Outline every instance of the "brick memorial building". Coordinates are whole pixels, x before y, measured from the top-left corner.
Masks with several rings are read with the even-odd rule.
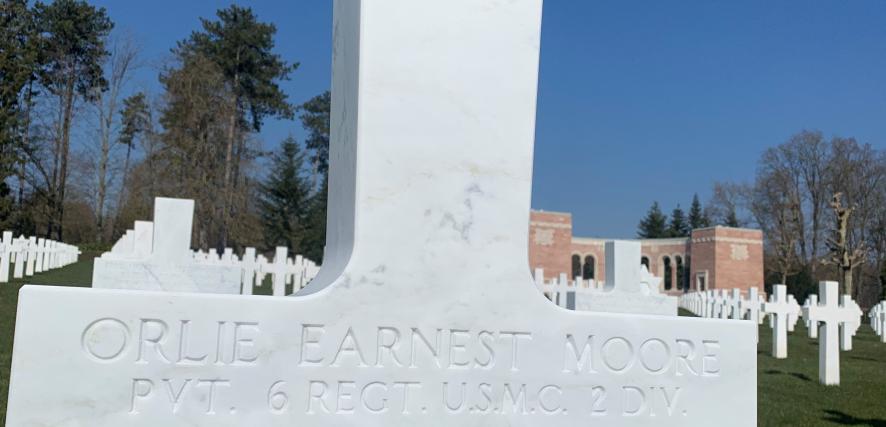
[[[763,287],[763,236],[760,230],[717,226],[693,230],[690,237],[678,238],[640,239],[642,258],[637,262],[647,265],[651,273],[662,278],[662,292],[676,295],[683,292],[700,290]],[[580,277],[601,282],[605,280],[605,263],[604,244],[607,239],[577,237],[572,234],[572,218],[570,213],[532,211],[530,225],[529,258],[531,270],[542,267],[546,280],[554,279],[561,273],[567,273],[570,278]]]

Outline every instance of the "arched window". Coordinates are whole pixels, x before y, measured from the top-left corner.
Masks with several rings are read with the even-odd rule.
[[[581,260],[581,256],[575,253],[572,257],[572,273],[571,277],[574,279],[581,276],[582,270]]]
[[[672,272],[671,259],[666,256],[662,258],[663,267],[664,283],[664,290],[671,290],[673,285],[672,280]]]
[[[648,271],[649,269],[650,271],[650,262],[648,257],[644,256],[642,256],[641,259],[641,265],[645,265]]]
[[[582,271],[582,279],[586,280],[595,278],[595,258],[590,255],[585,257],[583,266]]]
[[[687,293],[690,289],[691,283],[691,256],[686,254],[685,260],[684,273],[683,277],[684,285],[684,289]]]
[[[684,267],[682,258],[678,254],[674,259],[676,266],[676,289],[683,290],[683,285]]]

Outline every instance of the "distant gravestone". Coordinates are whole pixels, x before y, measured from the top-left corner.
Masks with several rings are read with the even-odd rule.
[[[366,1],[335,0],[327,251],[321,273],[295,297],[277,298],[28,286],[21,292],[10,383],[8,422],[12,426],[171,427],[411,426],[572,427],[600,424],[631,426],[746,426],[756,424],[756,349],[752,323],[675,317],[570,311],[553,306],[534,288],[527,268],[529,215],[542,3],[538,0],[400,0]]]
[[[133,230],[127,231],[109,252],[94,260],[92,288],[230,294],[241,294],[241,273],[238,266],[213,265],[197,262],[190,248],[191,228],[194,205],[193,200],[155,198],[154,222],[137,221]]]
[[[13,251],[13,233],[8,231],[4,231],[0,240],[0,283],[7,283],[9,280],[11,259]]]
[[[802,310],[804,321],[804,323],[807,328],[807,334],[809,338],[814,339],[818,339],[818,328],[816,322],[812,321],[809,317],[809,307],[818,306],[818,296],[814,294],[810,294],[807,298],[807,300],[804,304]]]
[[[27,276],[31,276],[35,274],[35,260],[37,252],[37,239],[34,235],[28,239],[27,261],[26,259],[25,274]]]
[[[852,340],[861,324],[861,318],[863,314],[862,310],[850,295],[842,294],[839,298],[840,306],[846,314],[846,320],[839,322],[839,327],[840,347],[841,351],[851,351],[853,348]]]
[[[819,289],[821,301],[817,304],[804,308],[804,317],[808,318],[813,323],[813,327],[819,327],[819,379],[822,384],[829,385],[840,385],[840,358],[839,360],[841,330],[844,324],[848,328],[844,333],[849,334],[854,334],[854,330],[860,325],[860,318],[862,314],[858,307],[847,303],[852,300],[844,300],[842,305],[838,299],[838,282],[820,282]]]
[[[242,273],[241,285],[242,289],[241,293],[244,295],[252,295],[255,283],[257,271],[259,267],[256,255],[256,250],[252,247],[245,248],[241,263]]]
[[[765,313],[770,316],[770,324],[773,330],[772,341],[772,356],[778,359],[785,359],[788,355],[787,335],[791,321],[796,321],[794,314],[799,308],[794,300],[788,298],[786,287],[785,285],[774,285],[772,294],[769,301],[764,304],[763,308]]]
[[[762,303],[758,288],[752,286],[749,290],[747,299],[742,299],[740,304],[743,317],[760,326],[763,322]]]
[[[658,288],[659,281],[649,275],[647,269],[644,275],[644,266],[637,261],[641,258],[641,252],[640,241],[606,241],[605,246],[606,274],[604,287],[600,290],[593,290],[576,294],[575,309],[581,311],[588,311],[622,313],[651,314],[673,316],[677,315],[677,298],[659,293]]]

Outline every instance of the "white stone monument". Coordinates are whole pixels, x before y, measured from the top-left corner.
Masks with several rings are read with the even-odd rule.
[[[810,319],[814,326],[819,328],[819,379],[822,384],[829,385],[840,385],[840,362],[839,358],[841,337],[844,333],[843,328],[847,328],[844,334],[854,334],[856,329],[860,326],[860,318],[862,314],[857,305],[845,304],[852,299],[838,301],[838,282],[820,282],[819,291],[821,300],[818,304],[804,307],[804,317]]]
[[[677,298],[659,293],[658,288],[659,281],[648,274],[648,269],[644,275],[644,266],[638,262],[641,258],[641,252],[640,241],[607,241],[605,244],[606,266],[605,286],[600,290],[591,290],[587,292],[577,293],[575,299],[575,308],[580,311],[649,314],[672,316],[677,316]]]
[[[756,424],[756,358],[752,323],[722,322],[691,318],[570,311],[553,306],[533,286],[527,265],[532,158],[541,15],[541,0],[335,0],[329,228],[323,270],[298,296],[285,298],[190,294],[30,286],[21,292],[13,358],[8,423],[15,426],[58,425],[101,427],[211,426],[215,427],[368,426],[404,427],[481,426],[700,426],[741,427]]]
[[[810,294],[807,299],[803,306],[802,310],[802,314],[804,319],[804,324],[807,328],[807,336],[812,339],[818,339],[818,328],[816,323],[810,319],[808,314],[809,312],[808,307],[818,306],[818,296],[815,294]]]
[[[194,207],[193,200],[155,198],[154,222],[136,221],[134,230],[129,230],[114,246],[111,251],[94,260],[92,288],[230,294],[241,294],[241,272],[239,266],[197,263],[190,249],[191,231]]]
[[[773,329],[772,338],[772,356],[778,359],[787,359],[788,353],[787,334],[789,329],[793,329],[790,325],[792,321],[796,323],[797,318],[794,314],[800,309],[793,298],[788,298],[786,285],[774,285],[772,294],[769,301],[763,304],[763,311],[770,316],[770,325]]]

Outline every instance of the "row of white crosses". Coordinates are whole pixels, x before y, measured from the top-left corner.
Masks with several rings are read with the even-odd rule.
[[[763,301],[755,287],[751,289],[747,298],[742,298],[740,290],[735,289],[728,293],[724,290],[717,290],[688,294],[681,297],[681,306],[699,316],[712,318],[756,320],[760,325],[767,314],[773,331],[772,346],[772,357],[779,359],[788,358],[788,347],[787,332],[793,332],[798,319],[802,316],[810,338],[819,340],[819,380],[826,385],[839,385],[839,351],[852,351],[852,339],[861,323],[862,310],[849,295],[838,295],[838,284],[834,282],[820,282],[820,296],[812,294],[801,308],[793,295],[789,295],[785,285],[775,285],[768,301]],[[872,311],[871,319],[875,332],[879,326],[881,333],[886,327],[886,317],[883,313],[886,308],[885,301]]]
[[[746,320],[750,320],[763,324],[763,307],[764,301],[757,288],[755,287],[750,289],[745,297],[740,289],[724,290],[712,290],[684,294],[680,298],[680,307],[685,309],[700,317],[711,318]]]
[[[567,306],[568,294],[586,293],[599,288],[599,284],[593,279],[584,279],[577,277],[570,281],[568,277],[567,273],[560,273],[557,278],[545,281],[544,276],[544,271],[541,267],[534,270],[534,278],[537,288],[547,297],[558,306],[565,308],[571,308]]]
[[[4,231],[0,240],[0,283],[8,283],[10,278],[18,279],[53,269],[60,268],[68,265],[77,262],[80,252],[78,247],[49,239],[21,236],[14,239],[12,231]]]
[[[226,248],[222,254],[212,250],[206,252],[199,250],[193,254],[198,263],[202,263],[226,265],[238,265],[241,269],[242,294],[250,296],[253,292],[253,286],[262,286],[265,277],[271,274],[272,282],[272,295],[277,296],[285,296],[286,285],[291,285],[293,289],[298,290],[306,286],[318,273],[320,268],[317,264],[301,255],[288,257],[288,247],[276,247],[273,260],[269,261],[264,255],[256,253],[256,248],[246,247],[241,258],[235,254],[232,248]]]
[[[886,343],[886,301],[883,301],[871,308],[868,314],[871,326],[877,336],[879,336],[882,343]]]

